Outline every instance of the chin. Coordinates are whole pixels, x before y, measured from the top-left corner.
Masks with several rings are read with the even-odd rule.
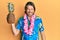
[[[31,17],[31,16],[35,13],[31,13],[33,14],[29,14],[27,15]]]
[[[28,15],[31,17],[33,15]]]

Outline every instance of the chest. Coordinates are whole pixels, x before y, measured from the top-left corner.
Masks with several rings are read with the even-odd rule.
[[[39,30],[39,25],[38,27],[39,21],[37,20],[34,21],[34,26],[33,31],[38,32]],[[21,28],[23,29],[21,29],[24,33],[24,20],[22,23],[22,27]],[[28,21],[28,29],[30,25],[31,24],[29,20]]]

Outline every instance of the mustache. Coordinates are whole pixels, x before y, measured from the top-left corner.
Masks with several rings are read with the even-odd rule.
[[[29,15],[29,13],[25,13],[28,15]],[[31,14],[34,15],[34,13]]]
[[[35,13],[33,12],[27,12],[30,13]]]

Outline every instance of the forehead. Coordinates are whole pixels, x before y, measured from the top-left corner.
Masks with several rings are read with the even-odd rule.
[[[32,5],[28,5],[27,8],[33,8],[33,6]]]

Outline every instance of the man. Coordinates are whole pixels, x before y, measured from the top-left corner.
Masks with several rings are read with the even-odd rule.
[[[22,33],[22,39],[20,40],[39,40],[39,35],[38,35],[40,31],[42,40],[46,40],[45,37],[44,31],[44,27],[42,23],[42,19],[35,15],[35,9],[36,11],[35,6],[33,2],[27,2],[27,4],[25,6],[25,12],[24,16],[19,18],[18,23],[15,29],[15,24],[13,22],[12,27],[12,29],[15,36],[17,36],[21,29]]]

